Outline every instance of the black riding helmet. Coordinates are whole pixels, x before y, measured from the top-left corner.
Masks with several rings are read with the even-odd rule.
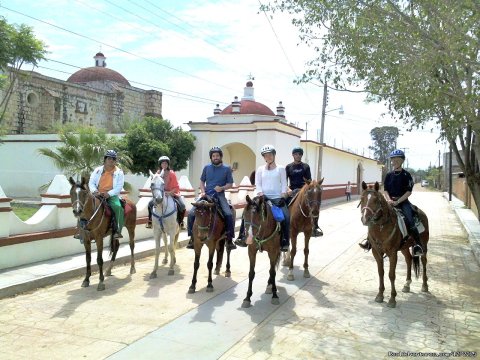
[[[209,151],[209,155],[210,159],[212,158],[212,154],[215,153],[219,153],[220,157],[223,157],[223,152],[220,147],[214,146],[216,147],[212,147]]]

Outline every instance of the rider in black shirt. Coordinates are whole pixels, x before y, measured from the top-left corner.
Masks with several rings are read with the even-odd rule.
[[[408,199],[412,192],[414,182],[410,173],[402,168],[403,163],[405,160],[405,153],[401,150],[393,150],[389,156],[393,167],[393,171],[389,172],[386,176],[384,183],[384,195],[388,203],[401,210],[405,217],[405,222],[410,234],[416,242],[413,248],[413,256],[419,256],[423,255],[423,251],[420,240],[420,235],[416,226],[415,226],[412,206]],[[367,243],[359,245],[365,249],[369,249],[368,239]]]
[[[310,180],[312,179],[309,165],[301,161],[304,152],[301,147],[296,147],[292,149],[292,154],[294,161],[286,166],[286,173],[289,184],[289,189],[288,194],[291,200],[295,195],[304,185],[306,180]],[[318,217],[315,217],[313,226],[314,228],[312,234],[313,237],[323,236],[323,231],[319,228],[318,223]]]

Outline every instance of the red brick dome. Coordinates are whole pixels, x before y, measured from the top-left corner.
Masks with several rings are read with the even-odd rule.
[[[130,84],[124,76],[117,72],[113,70],[103,67],[96,66],[82,69],[76,72],[70,76],[67,80],[67,82],[76,83],[85,83],[97,81],[110,81],[130,86]]]
[[[232,113],[232,105],[227,106],[220,114],[222,115],[237,114],[247,114],[264,115],[275,116],[274,112],[264,104],[255,101],[249,100],[240,100],[240,113]]]

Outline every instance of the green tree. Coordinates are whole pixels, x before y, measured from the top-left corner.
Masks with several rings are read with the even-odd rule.
[[[480,142],[475,140],[480,131],[480,6],[478,0],[459,0],[455,1],[433,0],[412,1],[394,0],[301,0],[278,0],[263,9],[274,11],[278,10],[290,12],[294,16],[293,24],[299,28],[301,40],[313,47],[317,55],[308,63],[308,67],[300,81],[326,80],[337,89],[346,90],[353,84],[361,84],[371,100],[386,103],[392,114],[415,128],[424,126],[429,121],[434,120],[440,129],[442,138],[448,140],[465,175],[476,204],[480,207],[480,174],[477,170],[480,156]],[[462,159],[461,153],[470,154]]]
[[[165,155],[170,157],[172,169],[181,170],[187,167],[187,162],[191,154],[195,150],[194,141],[194,136],[178,127],[174,128],[168,120],[152,117],[146,117],[142,120],[132,125],[127,131],[123,140],[122,148],[128,152],[132,160],[131,172],[149,176],[149,170],[153,170],[157,169],[158,165],[157,161],[160,156]]]
[[[0,123],[2,122],[15,85],[15,81],[20,74],[20,70],[24,64],[30,64],[35,67],[40,60],[44,59],[47,53],[45,44],[40,40],[35,37],[32,28],[23,24],[19,25],[14,25],[8,24],[4,17],[0,17],[0,96]]]
[[[370,133],[373,143],[374,144],[368,148],[373,150],[375,158],[379,160],[383,164],[387,165],[389,159],[388,157],[389,153],[395,149],[399,132],[398,128],[391,126],[385,126],[381,127],[376,127],[371,130]]]
[[[65,173],[66,176],[72,176],[78,179],[82,177],[89,178],[94,168],[102,164],[104,155],[107,149],[118,149],[120,139],[107,136],[104,130],[97,130],[92,127],[78,127],[68,126],[63,128],[59,132],[60,141],[64,144],[54,150],[47,148],[37,149],[40,154],[50,158],[54,162],[55,166]],[[131,161],[127,154],[120,152],[117,163],[119,167],[128,172],[131,165]]]

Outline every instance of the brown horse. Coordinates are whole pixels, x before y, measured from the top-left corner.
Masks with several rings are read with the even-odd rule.
[[[219,275],[224,254],[226,238],[225,229],[225,221],[219,213],[217,206],[209,195],[192,204],[195,208],[195,220],[193,226],[194,248],[195,253],[194,268],[194,272],[191,285],[187,293],[194,293],[196,289],[197,278],[197,274],[200,262],[201,250],[204,244],[209,248],[209,258],[207,264],[209,273],[208,278],[207,292],[213,292],[214,288],[212,284],[212,279],[213,257],[216,249],[217,253],[217,260],[215,270],[215,275]],[[230,249],[227,249],[227,260],[225,277],[231,277],[230,264]],[[235,220],[235,211],[233,208],[232,216]]]
[[[248,195],[246,196],[247,204],[243,214],[246,229],[253,241],[248,246],[248,253],[250,262],[249,279],[249,284],[246,298],[243,301],[242,308],[246,308],[251,307],[252,285],[255,274],[256,255],[258,251],[267,251],[270,261],[270,267],[268,283],[265,293],[268,294],[273,293],[271,303],[277,305],[280,303],[277,293],[277,288],[275,282],[276,272],[280,259],[280,247],[281,233],[280,224],[274,218],[270,207],[263,196],[257,196],[252,200]]]
[[[110,252],[111,260],[105,275],[110,276],[119,246],[119,239],[114,239],[111,229],[111,216],[106,209],[107,205],[105,199],[92,195],[87,186],[85,178],[82,178],[81,183],[76,183],[71,176],[68,180],[72,186],[70,192],[74,216],[80,220],[81,228],[80,230],[84,239],[84,245],[86,253],[86,277],[82,283],[82,287],[88,287],[91,274],[91,239],[95,240],[97,248],[97,263],[99,267],[99,282],[97,290],[105,290],[103,268],[103,238],[110,234]],[[135,274],[134,247],[134,243],[136,220],[136,207],[131,201],[127,200],[127,206],[131,209],[125,217],[125,225],[129,234],[129,243],[131,251],[131,265],[130,274]]]
[[[313,228],[315,218],[319,216],[322,194],[322,185],[324,178],[320,181],[313,180],[311,181],[307,181],[289,205],[290,217],[290,227],[291,245],[289,267],[289,272],[287,276],[287,280],[294,281],[293,266],[297,248],[297,237],[300,232],[304,233],[305,242],[304,253],[304,277],[309,279],[310,275],[308,268],[309,242]]]
[[[379,291],[375,299],[376,302],[383,302],[383,294],[385,289],[384,282],[384,271],[383,258],[385,253],[388,256],[390,264],[389,275],[391,286],[391,297],[386,305],[393,308],[396,306],[395,273],[397,261],[397,252],[400,250],[404,256],[407,264],[407,276],[406,283],[402,291],[405,292],[410,292],[412,260],[416,277],[418,279],[420,270],[418,257],[413,257],[408,249],[414,245],[414,241],[412,237],[408,237],[407,241],[403,241],[403,236],[397,220],[397,213],[393,206],[389,205],[383,195],[379,191],[379,184],[377,181],[374,186],[368,185],[363,181],[362,186],[363,190],[360,201],[362,217],[362,223],[368,227],[368,238],[372,248],[372,252],[377,263],[379,278]],[[425,254],[421,255],[423,267],[423,277],[422,292],[428,292],[426,265],[427,263],[427,245],[429,238],[428,218],[424,212],[417,208],[419,218],[425,229],[420,235],[421,244]]]

